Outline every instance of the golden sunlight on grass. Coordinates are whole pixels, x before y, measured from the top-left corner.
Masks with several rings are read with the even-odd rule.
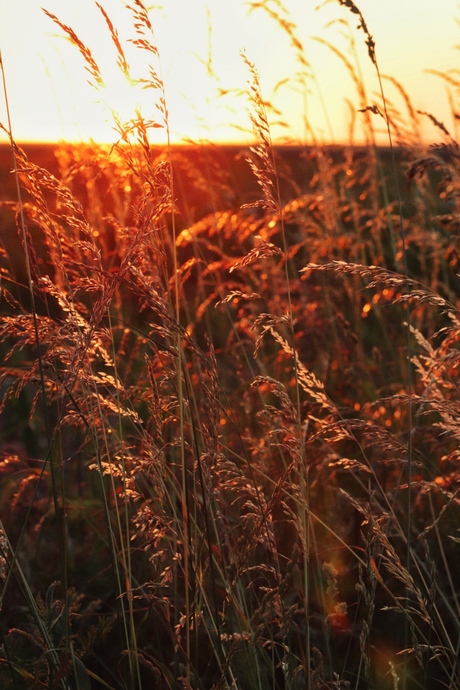
[[[399,73],[385,75],[379,56],[389,57],[368,1],[325,2],[310,15],[303,0],[263,0],[243,5],[215,2],[208,10],[191,1],[166,3],[172,13],[129,0],[113,11],[98,4],[56,2],[44,14],[58,60],[47,62],[66,139],[52,145],[19,143],[14,132],[40,132],[44,116],[52,134],[56,125],[40,79],[23,123],[18,115],[16,84],[32,70],[31,56],[13,79],[1,63],[7,144],[0,146],[0,690],[460,690],[460,136],[460,82],[454,61],[430,77],[447,89],[448,112],[436,101],[415,104]],[[335,81],[322,84],[308,50],[331,56]],[[211,143],[229,126],[252,141],[233,146]],[[304,13],[326,23],[311,41],[305,34]],[[394,26],[390,0],[373,10]],[[419,2],[411,27],[424,32],[420,16],[430,3]],[[110,143],[102,143],[101,111],[110,124]],[[347,118],[338,105],[346,75]],[[73,141],[91,131],[100,141]],[[328,134],[346,143],[325,146]],[[39,30],[23,20],[26,37]],[[298,145],[279,146],[281,134]],[[67,78],[55,80],[57,63]],[[231,58],[241,37],[246,45]],[[235,29],[252,26],[244,37]]]

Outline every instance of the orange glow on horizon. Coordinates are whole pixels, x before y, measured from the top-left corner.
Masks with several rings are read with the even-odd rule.
[[[244,50],[259,72],[263,99],[274,106],[268,111],[272,139],[277,143],[363,143],[363,116],[357,82],[365,86],[365,105],[380,104],[377,74],[368,57],[363,32],[356,29],[357,17],[331,0],[306,10],[302,0],[267,0],[256,4],[235,0],[224,5],[202,1],[166,0],[148,12],[154,32],[144,37],[158,49],[158,56],[131,43],[141,37],[134,29],[134,13],[121,3],[103,6],[117,33],[133,78],[130,82],[116,63],[121,61],[104,15],[93,0],[81,0],[77,5],[68,0],[48,0],[47,10],[72,29],[85,46],[90,49],[105,85],[98,84],[85,68],[85,59],[63,30],[41,11],[39,0],[20,0],[5,7],[0,39],[11,112],[14,139],[21,142],[92,141],[113,144],[117,139],[116,120],[127,128],[137,113],[153,124],[148,131],[152,143],[181,142],[247,143],[253,140],[250,118],[249,74],[240,53]],[[375,39],[380,71],[393,77],[408,94],[416,110],[428,111],[454,131],[445,79],[426,71],[430,69],[445,74],[455,65],[457,32],[454,20],[458,1],[445,0],[441,9],[421,0],[389,1],[383,6],[370,0],[357,2]],[[400,127],[412,129],[400,86],[386,77],[383,81],[393,119],[400,115]],[[428,141],[439,139],[440,131],[427,116],[420,116],[420,128]],[[162,90],[144,87],[153,74],[163,83],[168,116],[166,125],[161,103]],[[371,115],[379,143],[388,143],[383,120],[377,115]],[[6,125],[4,102],[0,105],[0,121]]]

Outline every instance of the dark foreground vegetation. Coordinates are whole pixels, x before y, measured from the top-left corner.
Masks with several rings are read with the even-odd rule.
[[[1,263],[0,573],[2,580],[0,628],[0,687],[7,689],[186,689],[460,689],[459,510],[460,314],[459,310],[460,146],[439,122],[445,143],[425,148],[416,133],[421,116],[409,109],[410,131],[400,130],[395,113],[387,117],[398,143],[396,152],[373,145],[373,113],[366,112],[368,144],[363,147],[274,149],[272,145],[255,72],[251,73],[256,146],[238,151],[210,147],[158,148],[147,143],[149,126],[138,114],[113,147],[59,145],[48,162],[36,149],[8,148],[0,213]]]

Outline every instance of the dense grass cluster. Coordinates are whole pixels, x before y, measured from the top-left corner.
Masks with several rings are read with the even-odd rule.
[[[137,113],[130,123],[117,123],[120,139],[114,147],[60,145],[56,152],[59,173],[54,175],[31,160],[10,138],[19,195],[1,202],[1,264],[0,573],[2,580],[0,632],[0,686],[6,688],[170,690],[177,689],[287,690],[460,688],[459,490],[460,330],[458,262],[460,147],[440,122],[445,144],[425,148],[416,134],[420,117],[408,103],[411,131],[404,131],[404,118],[382,103],[364,112],[368,145],[334,150],[314,145],[289,151],[273,147],[256,69],[247,58],[255,145],[239,154],[254,182],[243,190],[232,178],[232,166],[211,145],[177,149],[149,144],[150,122]],[[139,0],[131,6],[139,48],[156,57],[149,16]],[[383,116],[398,151],[375,147],[373,122]],[[167,133],[167,112],[157,74],[152,67],[144,83],[159,94],[159,121]],[[358,17],[373,61],[376,47],[355,4],[343,2]],[[96,84],[100,74],[85,46],[73,35]],[[116,33],[107,18],[123,69],[129,69]]]

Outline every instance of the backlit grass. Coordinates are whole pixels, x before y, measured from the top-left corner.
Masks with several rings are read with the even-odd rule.
[[[2,577],[0,670],[1,688],[229,689],[459,688],[459,394],[458,228],[459,146],[443,124],[434,120],[445,142],[430,148],[413,135],[423,116],[407,105],[415,127],[404,130],[405,117],[381,101],[363,112],[368,134],[367,146],[276,148],[271,142],[270,121],[255,66],[245,57],[254,145],[237,153],[202,145],[183,149],[150,145],[149,128],[169,127],[161,80],[152,65],[144,82],[158,97],[158,122],[134,113],[131,122],[116,122],[119,138],[115,147],[59,145],[53,175],[10,139],[18,191],[1,203],[1,337],[0,572]],[[130,7],[138,48],[157,58],[148,10],[137,0]],[[77,45],[97,85],[101,75],[86,46],[55,18]],[[378,66],[371,34],[356,5],[342,1],[358,19],[373,62]],[[383,120],[395,149],[376,148],[374,127]],[[128,69],[108,16],[121,68]],[[296,27],[282,26],[294,38]]]

